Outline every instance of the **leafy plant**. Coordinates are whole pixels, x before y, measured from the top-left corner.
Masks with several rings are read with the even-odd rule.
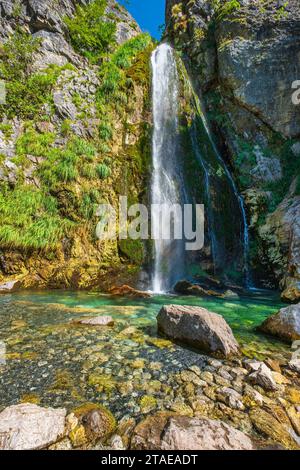
[[[40,191],[28,186],[21,186],[12,191],[6,187],[1,187],[0,198],[0,242],[2,246],[26,249],[46,249],[55,248],[60,239],[71,229],[72,223],[66,219],[62,219],[57,211],[56,200],[52,197],[44,194]]]
[[[97,165],[97,168],[96,168],[98,176],[103,180],[107,178],[111,175],[111,171],[109,167],[105,164],[104,163]]]
[[[65,18],[65,22],[69,29],[72,44],[76,51],[85,56],[94,63],[98,62],[102,55],[108,51],[109,47],[115,40],[116,27],[115,23],[104,19],[104,15],[107,4],[107,0],[96,0],[85,6],[77,6],[74,18]]]
[[[30,66],[32,65],[34,53],[39,49],[40,40],[26,33],[17,31],[2,47],[1,53],[0,70],[0,77],[6,81],[6,104],[0,106],[0,116],[6,114],[9,119],[17,116],[24,119],[32,119],[36,118],[43,104],[47,102],[52,104],[52,98],[51,91],[58,77],[63,69],[67,67],[61,67],[54,65],[50,66],[42,72],[30,73]]]

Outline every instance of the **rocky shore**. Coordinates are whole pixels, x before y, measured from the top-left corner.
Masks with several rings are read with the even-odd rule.
[[[164,364],[149,362],[137,357],[134,362],[134,372],[131,380],[133,385],[140,375],[148,379],[144,394],[135,399],[134,388],[132,394],[136,413],[123,415],[121,419],[115,418],[109,410],[109,397],[104,406],[100,403],[86,403],[74,409],[47,408],[31,403],[23,403],[5,408],[0,414],[0,448],[5,449],[45,449],[54,450],[89,449],[113,449],[117,450],[136,449],[191,450],[270,449],[300,449],[300,380],[299,359],[295,356],[288,362],[268,358],[263,361],[247,358],[238,354],[228,358],[216,358],[205,355],[200,351],[188,357],[190,363],[186,368],[174,369],[163,376],[158,374],[156,379],[150,379],[154,370],[159,372]],[[104,375],[98,375],[91,371],[90,375],[99,389],[110,385]],[[188,315],[191,320],[195,315],[195,308],[188,308],[178,307],[176,315]],[[175,313],[176,307],[164,306],[158,317],[158,325],[164,312]],[[107,328],[98,321],[92,323],[86,322],[83,328]],[[172,347],[172,343],[157,338],[162,347]],[[131,337],[137,340],[138,332],[132,328]],[[123,335],[131,335],[124,331]]]

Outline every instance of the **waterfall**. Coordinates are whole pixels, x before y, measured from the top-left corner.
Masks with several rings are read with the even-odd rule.
[[[161,237],[163,222],[158,205],[171,204],[182,204],[184,197],[182,190],[180,170],[177,163],[178,147],[178,118],[179,84],[176,63],[173,50],[168,44],[162,44],[152,53],[153,89],[153,117],[154,123],[152,156],[153,162],[153,169],[151,195],[152,203],[152,232],[161,235],[154,240],[155,259],[152,286],[153,291],[157,293],[165,292],[171,289],[179,278],[184,275],[184,245],[182,240],[165,240]]]
[[[230,185],[236,198],[238,202],[239,207],[242,220],[242,231],[243,253],[243,259],[244,279],[246,288],[251,288],[252,286],[251,278],[249,268],[249,229],[247,219],[246,211],[243,197],[239,193],[236,186],[235,182],[231,174],[223,160],[214,142],[210,129],[206,120],[205,116],[201,112],[201,117],[212,146],[217,157],[224,170]]]
[[[156,234],[154,241],[155,256],[152,283],[152,290],[157,293],[169,291],[180,278],[184,278],[186,265],[190,260],[184,249],[184,240],[178,240],[174,237],[170,240],[161,238],[161,231],[164,223],[169,222],[163,220],[158,206],[199,202],[206,204],[208,232],[212,263],[216,274],[225,272],[231,267],[244,272],[244,279],[248,288],[250,284],[250,278],[248,266],[249,248],[249,234],[244,201],[238,191],[232,176],[215,145],[198,97],[188,76],[184,77],[190,92],[191,105],[195,112],[195,117],[188,130],[193,156],[201,169],[202,177],[202,186],[196,175],[193,183],[201,188],[204,201],[195,201],[195,197],[190,197],[189,189],[184,175],[183,162],[187,157],[185,151],[182,152],[179,124],[180,102],[180,84],[179,71],[172,47],[167,44],[162,44],[153,53],[151,58],[153,78],[152,94],[154,126],[152,148],[153,169],[151,189],[152,215],[152,233]]]

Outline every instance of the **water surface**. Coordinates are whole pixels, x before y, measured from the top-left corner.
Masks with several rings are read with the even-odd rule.
[[[157,296],[145,300],[113,298],[95,293],[53,292],[29,292],[0,296],[0,339],[6,347],[6,362],[0,366],[0,408],[23,401],[31,401],[50,406],[64,406],[70,409],[88,401],[104,403],[119,417],[129,414],[140,415],[139,401],[142,396],[150,394],[156,398],[159,408],[163,408],[172,397],[172,389],[177,386],[173,380],[173,374],[192,365],[203,366],[206,356],[160,339],[156,336],[156,317],[162,305],[169,303],[201,306],[220,314],[227,320],[246,355],[263,359],[268,356],[279,359],[290,356],[290,347],[279,341],[256,332],[255,328],[269,315],[276,312],[282,306],[277,295],[266,293],[256,293],[240,299],[202,299],[193,297]],[[115,320],[115,327],[109,328],[76,325],[71,321],[85,316],[100,315],[111,315]]]

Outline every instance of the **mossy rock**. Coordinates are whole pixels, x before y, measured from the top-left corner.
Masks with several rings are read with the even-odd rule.
[[[114,431],[116,428],[116,421],[112,413],[101,404],[87,403],[73,410],[73,413],[78,421],[78,425],[71,432],[70,439],[77,440],[77,442],[81,441],[82,443],[77,446],[84,445],[84,439],[90,443],[100,440],[104,442]]]
[[[120,240],[118,244],[121,254],[125,256],[133,263],[138,265],[142,265],[144,260],[144,246],[141,240],[137,240],[128,239],[124,240]]]
[[[108,394],[109,394],[115,389],[116,385],[116,383],[112,376],[105,374],[98,374],[94,373],[89,376],[88,380],[88,384],[91,386],[95,387],[98,392],[104,392]]]
[[[154,396],[146,395],[141,398],[140,403],[141,412],[144,413],[148,413],[156,408],[157,404],[157,401]]]

